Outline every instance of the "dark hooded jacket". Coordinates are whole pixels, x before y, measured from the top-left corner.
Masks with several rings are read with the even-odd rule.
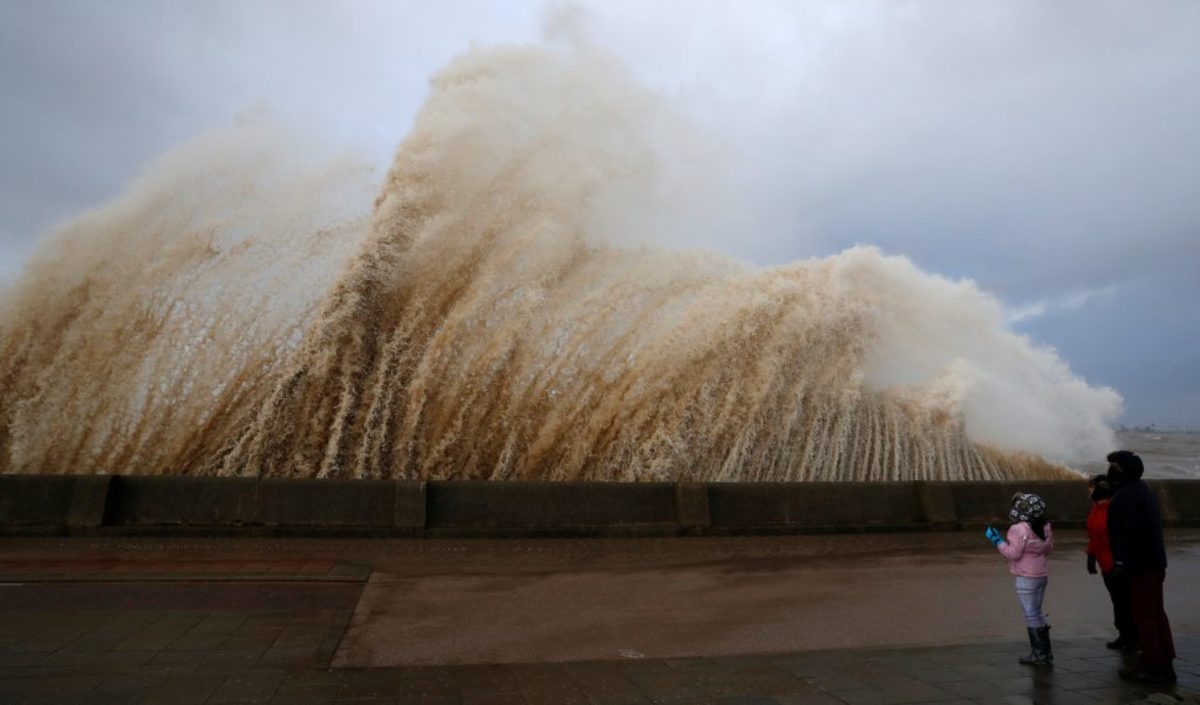
[[[1152,489],[1141,479],[1124,482],[1118,485],[1108,509],[1107,530],[1114,560],[1126,573],[1154,573],[1165,570],[1167,564],[1163,536],[1161,512],[1157,499]]]

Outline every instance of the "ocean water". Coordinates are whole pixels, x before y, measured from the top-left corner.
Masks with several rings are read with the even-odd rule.
[[[1115,433],[1120,448],[1133,451],[1141,457],[1146,467],[1145,477],[1156,479],[1200,479],[1200,430],[1122,430]],[[1074,466],[1080,470],[1091,473],[1105,472],[1108,464],[1101,458],[1097,461]]]

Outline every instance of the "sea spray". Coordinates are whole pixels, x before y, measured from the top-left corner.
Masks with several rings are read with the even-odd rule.
[[[1115,392],[1087,387],[1053,355],[1005,329],[1002,306],[972,285],[923,274],[907,260],[864,248],[759,271],[714,254],[628,246],[664,221],[649,211],[665,170],[653,97],[631,85],[608,61],[532,47],[467,53],[433,79],[430,96],[370,208],[369,173],[346,162],[320,168],[278,152],[275,140],[252,126],[181,148],[114,204],[72,222],[47,239],[7,296],[0,319],[0,468],[7,472],[186,473],[339,477],[638,480],[972,479],[1065,476],[1066,469],[1037,456],[1064,459],[1099,452],[1112,443],[1107,426],[1121,404]]]
[[[82,215],[46,238],[0,304],[0,466],[6,472],[190,473],[203,471],[238,434],[274,382],[274,372],[298,344],[307,318],[367,229],[361,206],[350,212],[342,204],[349,199],[369,199],[375,177],[356,163],[343,160],[315,165],[272,125],[257,123],[202,137],[166,155],[124,195],[104,208]]]

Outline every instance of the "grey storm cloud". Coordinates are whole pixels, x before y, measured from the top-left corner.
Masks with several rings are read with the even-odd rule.
[[[856,243],[873,244],[948,277],[973,279],[1007,303],[1013,327],[1052,347],[1089,383],[1114,386],[1126,397],[1127,423],[1200,426],[1200,88],[1200,6],[1193,2],[643,2],[612,0],[547,8],[545,3],[235,2],[8,2],[0,6],[0,125],[0,274],[15,272],[39,231],[116,195],[152,157],[259,104],[313,125],[334,142],[357,148],[383,167],[423,99],[429,74],[472,43],[525,42],[563,35],[600,48],[661,94],[707,138],[703,167],[719,173],[720,191],[678,243],[718,249],[763,266],[833,253]]]

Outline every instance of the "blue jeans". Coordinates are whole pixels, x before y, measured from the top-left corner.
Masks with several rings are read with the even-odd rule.
[[[1048,577],[1038,577],[1034,578],[1017,576],[1015,583],[1017,596],[1023,610],[1026,623],[1028,628],[1036,628],[1047,624],[1046,615],[1042,612],[1042,608]]]

